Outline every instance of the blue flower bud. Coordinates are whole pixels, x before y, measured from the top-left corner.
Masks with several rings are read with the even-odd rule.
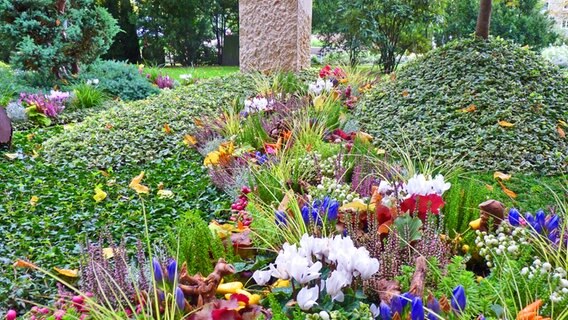
[[[466,304],[466,295],[464,287],[460,285],[453,290],[452,294],[451,305],[454,310],[459,314],[460,314],[465,310]]]

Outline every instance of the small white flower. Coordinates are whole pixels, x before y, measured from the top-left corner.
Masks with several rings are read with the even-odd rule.
[[[258,285],[264,285],[270,280],[272,275],[272,271],[271,270],[263,271],[258,270],[254,272],[252,276],[255,281]]]
[[[520,273],[524,276],[528,274],[529,270],[527,267],[523,267],[525,268],[522,268]]]
[[[325,311],[320,311],[319,313],[319,317],[323,320],[329,320],[331,319],[329,313]]]
[[[551,270],[552,270],[552,265],[550,263],[546,262],[542,265],[542,269],[547,272]]]
[[[561,279],[560,281],[560,285],[564,288],[568,288],[568,280],[566,279]]]
[[[317,285],[312,288],[308,289],[307,287],[302,288],[298,293],[297,298],[298,305],[302,310],[306,311],[310,309],[315,305],[317,304],[317,300],[319,296],[319,288]]]

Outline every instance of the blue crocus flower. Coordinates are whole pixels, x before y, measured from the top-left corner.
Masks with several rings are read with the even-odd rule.
[[[180,287],[177,287],[175,293],[175,299],[177,307],[182,311],[185,309],[185,304],[186,302],[184,294]]]
[[[417,297],[413,299],[411,307],[411,320],[424,320],[425,318],[423,303],[421,299]]]
[[[462,285],[458,285],[453,291],[452,293],[451,306],[458,314],[460,314],[465,310],[466,304],[466,295],[464,287]]]
[[[275,214],[276,218],[275,219],[277,225],[281,227],[286,226],[287,224],[287,216],[285,212],[277,210]]]
[[[153,266],[154,278],[157,283],[159,283],[163,282],[164,279],[163,276],[162,268],[157,258],[153,258],[153,263],[152,261]]]
[[[515,208],[511,208],[509,211],[508,219],[510,224],[513,226],[518,226],[520,225],[521,217],[520,212]]]
[[[174,284],[176,282],[177,274],[177,263],[176,261],[172,259],[172,260],[168,266],[167,267],[167,272],[168,280],[170,284]]]
[[[545,222],[546,229],[550,232],[554,231],[555,230],[559,227],[560,219],[558,215],[554,214],[551,214],[547,219],[546,224]]]
[[[393,315],[397,313],[402,316],[403,306],[401,297],[397,296],[393,296],[391,300],[391,311]]]
[[[427,304],[428,309],[430,309],[431,310],[428,315],[428,319],[431,320],[435,320],[439,319],[435,316],[437,315],[441,315],[442,314],[441,307],[438,300],[436,298],[432,297],[430,297]]]
[[[391,309],[386,303],[382,302],[380,304],[380,316],[382,320],[391,320]]]

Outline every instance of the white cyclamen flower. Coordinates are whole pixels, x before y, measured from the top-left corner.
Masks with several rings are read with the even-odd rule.
[[[299,306],[302,310],[306,311],[310,309],[315,305],[317,304],[317,300],[319,296],[319,288],[317,285],[312,288],[303,287],[298,293],[297,298],[298,307]]]
[[[272,270],[260,271],[262,270],[258,270],[254,272],[252,276],[255,281],[258,285],[264,285],[269,281],[270,281],[272,274]]]
[[[318,261],[311,266],[308,266],[309,264],[306,258],[301,258],[299,257],[289,262],[291,263],[288,267],[288,272],[290,276],[296,280],[299,284],[305,284],[320,277],[320,271],[322,267],[322,263]]]
[[[335,270],[328,278],[325,282],[325,286],[327,294],[331,296],[333,301],[343,302],[344,298],[344,295],[342,291],[343,288],[350,285],[351,281],[348,275],[341,271]]]
[[[308,91],[316,95],[320,95],[323,91],[328,92],[330,92],[333,88],[333,83],[331,80],[327,79],[326,80],[322,79],[318,79],[316,82],[309,85]]]

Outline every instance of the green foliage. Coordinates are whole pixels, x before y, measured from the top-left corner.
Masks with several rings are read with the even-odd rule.
[[[100,5],[106,8],[109,12],[116,20],[121,31],[116,36],[111,46],[108,51],[102,58],[110,60],[127,61],[130,63],[136,63],[140,61],[140,51],[138,37],[136,27],[136,16],[133,9],[133,3],[129,0],[99,0]]]
[[[52,74],[57,78],[62,78],[79,72],[79,63],[90,63],[107,51],[115,34],[119,31],[113,18],[105,9],[95,6],[92,0],[73,0],[64,2],[52,0],[20,0],[16,1],[2,0],[0,4],[0,21],[4,22],[0,26],[0,37],[6,38],[15,43],[16,50],[11,53],[11,60],[13,64],[25,70],[33,70],[45,74]]]
[[[107,168],[112,167],[116,168],[157,161],[162,158],[175,156],[187,149],[183,142],[183,136],[190,133],[194,127],[193,118],[201,118],[216,111],[220,107],[229,103],[236,96],[252,91],[252,84],[248,76],[236,75],[226,78],[216,79],[167,91],[143,101],[128,103],[121,103],[99,115],[87,117],[84,121],[44,144],[45,156],[50,163],[84,163],[91,167]],[[166,122],[173,131],[169,134],[163,130]],[[99,85],[103,85],[102,79]]]
[[[542,10],[543,2],[539,0],[496,1],[493,4],[491,16],[490,34],[511,40],[521,45],[528,45],[536,49],[540,49],[547,46],[555,41],[558,36],[553,30],[554,20],[547,14],[543,14]],[[446,1],[444,21],[436,35],[440,43],[446,42],[450,39],[460,39],[469,37],[474,31],[479,10],[479,1],[462,0]]]
[[[455,42],[429,53],[401,70],[396,79],[376,88],[355,113],[365,131],[375,136],[375,141],[390,147],[401,141],[407,141],[422,158],[431,158],[438,164],[453,161],[469,170],[533,171],[544,173],[562,172],[566,162],[567,140],[562,138],[557,131],[559,121],[568,119],[567,99],[568,83],[556,67],[552,66],[530,51],[502,40],[483,41],[469,39]],[[499,121],[511,122],[513,127],[501,127]]]
[[[98,87],[113,96],[119,97],[123,100],[138,100],[143,99],[160,91],[150,83],[138,70],[135,66],[123,62],[98,60],[92,64],[86,66],[79,79],[85,82],[94,79],[98,79],[99,83]]]
[[[451,238],[453,238],[458,234],[464,233],[469,227],[469,222],[479,217],[479,210],[478,205],[483,202],[489,199],[492,192],[482,183],[471,178],[463,177],[457,177],[449,181],[452,185],[450,189],[444,194],[445,205],[443,209],[445,226],[448,231]]]
[[[397,235],[400,237],[402,245],[406,246],[412,243],[412,242],[420,240],[422,238],[421,229],[423,224],[420,219],[416,217],[412,217],[408,214],[397,218],[394,222],[394,227],[397,231]]]
[[[206,222],[200,216],[201,212],[189,211],[178,220],[175,228],[170,233],[169,247],[172,255],[178,257],[178,261],[187,263],[188,272],[191,274],[199,273],[207,275],[212,272],[216,263],[219,258],[223,258],[230,263],[233,261],[232,246],[226,250],[220,238],[213,235]]]
[[[74,109],[86,109],[100,106],[107,98],[104,92],[103,92],[95,86],[87,84],[78,84],[73,90],[74,95],[70,105]]]

